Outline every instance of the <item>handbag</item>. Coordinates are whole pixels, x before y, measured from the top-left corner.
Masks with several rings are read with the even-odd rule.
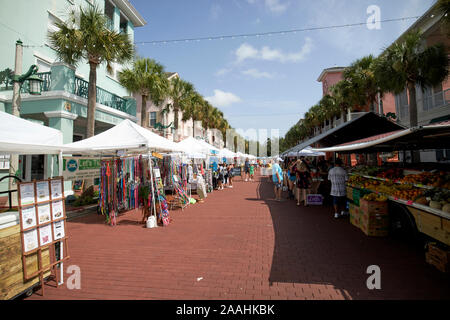
[[[157,227],[157,223],[156,218],[154,215],[150,215],[152,216],[148,217],[146,225],[147,228],[153,228]]]

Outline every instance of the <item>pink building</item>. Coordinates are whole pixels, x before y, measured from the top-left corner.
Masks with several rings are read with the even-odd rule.
[[[343,67],[331,67],[333,68],[328,68],[323,70],[319,77],[317,81],[322,82],[323,92],[323,96],[330,93],[330,88],[337,83],[343,79],[343,72],[345,68]]]

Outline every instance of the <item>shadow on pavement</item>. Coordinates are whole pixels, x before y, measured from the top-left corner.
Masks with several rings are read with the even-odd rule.
[[[332,207],[297,207],[294,200],[278,203],[272,200],[274,196],[273,185],[267,177],[262,177],[258,190],[260,199],[269,207],[274,229],[274,249],[269,281],[274,282],[329,285],[339,292],[344,299],[450,299],[450,278],[426,264],[423,252],[418,251],[416,247],[388,238],[374,238],[368,237],[350,223],[348,218],[334,219]],[[369,276],[366,269],[372,265],[378,265],[381,270],[381,290],[369,290],[366,283]]]

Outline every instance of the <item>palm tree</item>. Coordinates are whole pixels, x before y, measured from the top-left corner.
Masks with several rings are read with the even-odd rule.
[[[105,62],[108,71],[112,70],[111,63],[124,63],[132,59],[134,50],[133,45],[127,34],[109,30],[107,26],[107,20],[105,16],[97,5],[84,9],[80,6],[78,13],[74,10],[69,13],[69,17],[67,21],[54,23],[60,30],[49,33],[49,41],[52,47],[56,49],[57,55],[60,60],[72,65],[76,65],[83,60],[88,62],[90,67],[89,77],[88,96],[87,129],[86,134],[88,138],[95,134],[95,120],[97,67]]]
[[[192,84],[177,77],[171,80],[168,91],[168,97],[172,99],[172,103],[167,104],[163,111],[167,112],[171,110],[174,112],[174,122],[175,130],[178,130],[179,124],[179,112],[182,112],[189,107],[191,97],[194,91],[194,88]]]
[[[345,79],[340,81],[333,86],[331,88],[332,95],[334,98],[338,107],[340,108],[342,117],[344,122],[347,122],[347,113],[350,109],[351,112],[356,104],[357,106],[357,101],[354,101],[355,96],[352,92],[352,84],[347,80]]]
[[[380,84],[375,72],[376,59],[373,55],[369,55],[357,60],[344,70],[343,77],[352,84],[351,94],[353,95],[353,100],[358,103],[358,107],[363,107],[369,104],[371,112],[375,112],[375,103],[377,100],[379,94],[383,94]]]
[[[193,91],[189,99],[189,102],[183,113],[182,121],[186,121],[192,118],[193,137],[195,137],[195,121],[201,120],[202,118],[202,114],[201,109],[205,102],[203,98],[198,92],[194,91]]]
[[[340,110],[338,105],[337,105],[336,101],[333,96],[332,96],[328,94],[321,99],[319,103],[322,107],[325,113],[325,118],[329,120],[330,120],[331,126],[332,128],[334,121],[334,117],[339,114]]]
[[[379,61],[376,66],[376,72],[385,90],[398,94],[407,89],[409,94],[409,105],[410,127],[418,126],[418,117],[416,95],[416,84],[418,84],[423,88],[427,86],[434,86],[439,84],[445,80],[448,75],[448,59],[444,45],[439,44],[422,49],[422,39],[420,31],[412,31],[406,35],[403,41],[394,43],[391,47],[387,48],[384,53],[380,56]]]
[[[141,118],[141,126],[148,126],[148,113],[146,110],[147,101],[149,97],[155,105],[159,105],[166,98],[168,89],[168,81],[164,71],[164,67],[152,59],[143,58],[136,60],[133,64],[133,68],[127,68],[120,72],[119,73],[119,83],[131,92],[139,93],[142,97]]]

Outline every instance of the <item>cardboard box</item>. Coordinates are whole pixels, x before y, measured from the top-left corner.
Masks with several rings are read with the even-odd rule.
[[[384,237],[388,236],[389,232],[389,228],[387,227],[385,227],[371,226],[367,224],[361,223],[360,227],[363,232],[368,236],[379,237]]]
[[[435,267],[440,271],[444,273],[450,273],[450,264],[448,263],[449,262],[445,263],[437,257],[428,251],[427,253],[426,251],[426,262],[429,264],[434,266]]]
[[[360,207],[362,211],[369,214],[372,213],[384,214],[388,214],[388,205],[387,201],[383,202],[373,201],[369,201],[362,199],[360,199]]]
[[[431,255],[435,257],[444,263],[449,264],[450,264],[450,249],[444,248],[444,246],[439,246],[435,243],[428,243],[427,247],[428,251],[427,252]]]
[[[348,187],[347,185],[346,190],[347,199],[352,200],[353,200],[353,189],[352,187]]]

